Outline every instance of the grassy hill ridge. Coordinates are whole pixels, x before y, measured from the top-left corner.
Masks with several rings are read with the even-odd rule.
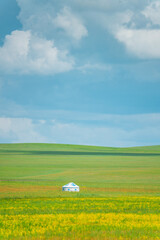
[[[77,152],[75,151],[94,152],[112,152],[119,153],[117,152],[124,153],[134,153],[138,152],[145,153],[160,153],[160,145],[147,146],[133,147],[124,148],[110,147],[93,146],[83,145],[79,145],[61,144],[41,143],[12,143],[10,144],[0,144],[0,152],[7,151],[7,152],[12,151],[63,151],[61,152],[66,151],[72,152],[70,151]]]

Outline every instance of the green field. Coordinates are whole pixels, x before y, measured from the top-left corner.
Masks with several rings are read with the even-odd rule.
[[[0,144],[0,196],[1,200],[0,205],[0,239],[110,239],[160,239],[160,146],[125,148],[113,148],[86,146],[67,145],[59,144]],[[80,193],[74,193],[62,192],[62,186],[70,182],[74,182],[80,186]]]

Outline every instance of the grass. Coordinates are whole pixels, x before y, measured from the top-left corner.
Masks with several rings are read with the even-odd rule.
[[[0,239],[110,239],[160,239],[160,146],[141,147],[129,148],[112,148],[88,146],[83,146],[56,144],[0,144],[0,231]],[[80,186],[80,193],[72,193],[62,192],[62,186],[69,182],[74,182]]]

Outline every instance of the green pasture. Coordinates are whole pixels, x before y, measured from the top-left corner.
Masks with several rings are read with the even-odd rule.
[[[66,197],[70,196],[75,197],[97,197],[138,195],[139,196],[160,196],[160,146],[125,148],[114,148],[87,146],[68,145],[58,144],[0,144],[0,198],[52,197]],[[61,191],[61,187],[68,182],[74,182],[80,186],[80,193],[64,193]]]

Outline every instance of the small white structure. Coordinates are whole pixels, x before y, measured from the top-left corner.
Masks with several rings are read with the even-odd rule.
[[[72,182],[70,183],[69,183],[65,185],[62,187],[62,191],[76,192],[79,192],[80,191],[79,186]]]

